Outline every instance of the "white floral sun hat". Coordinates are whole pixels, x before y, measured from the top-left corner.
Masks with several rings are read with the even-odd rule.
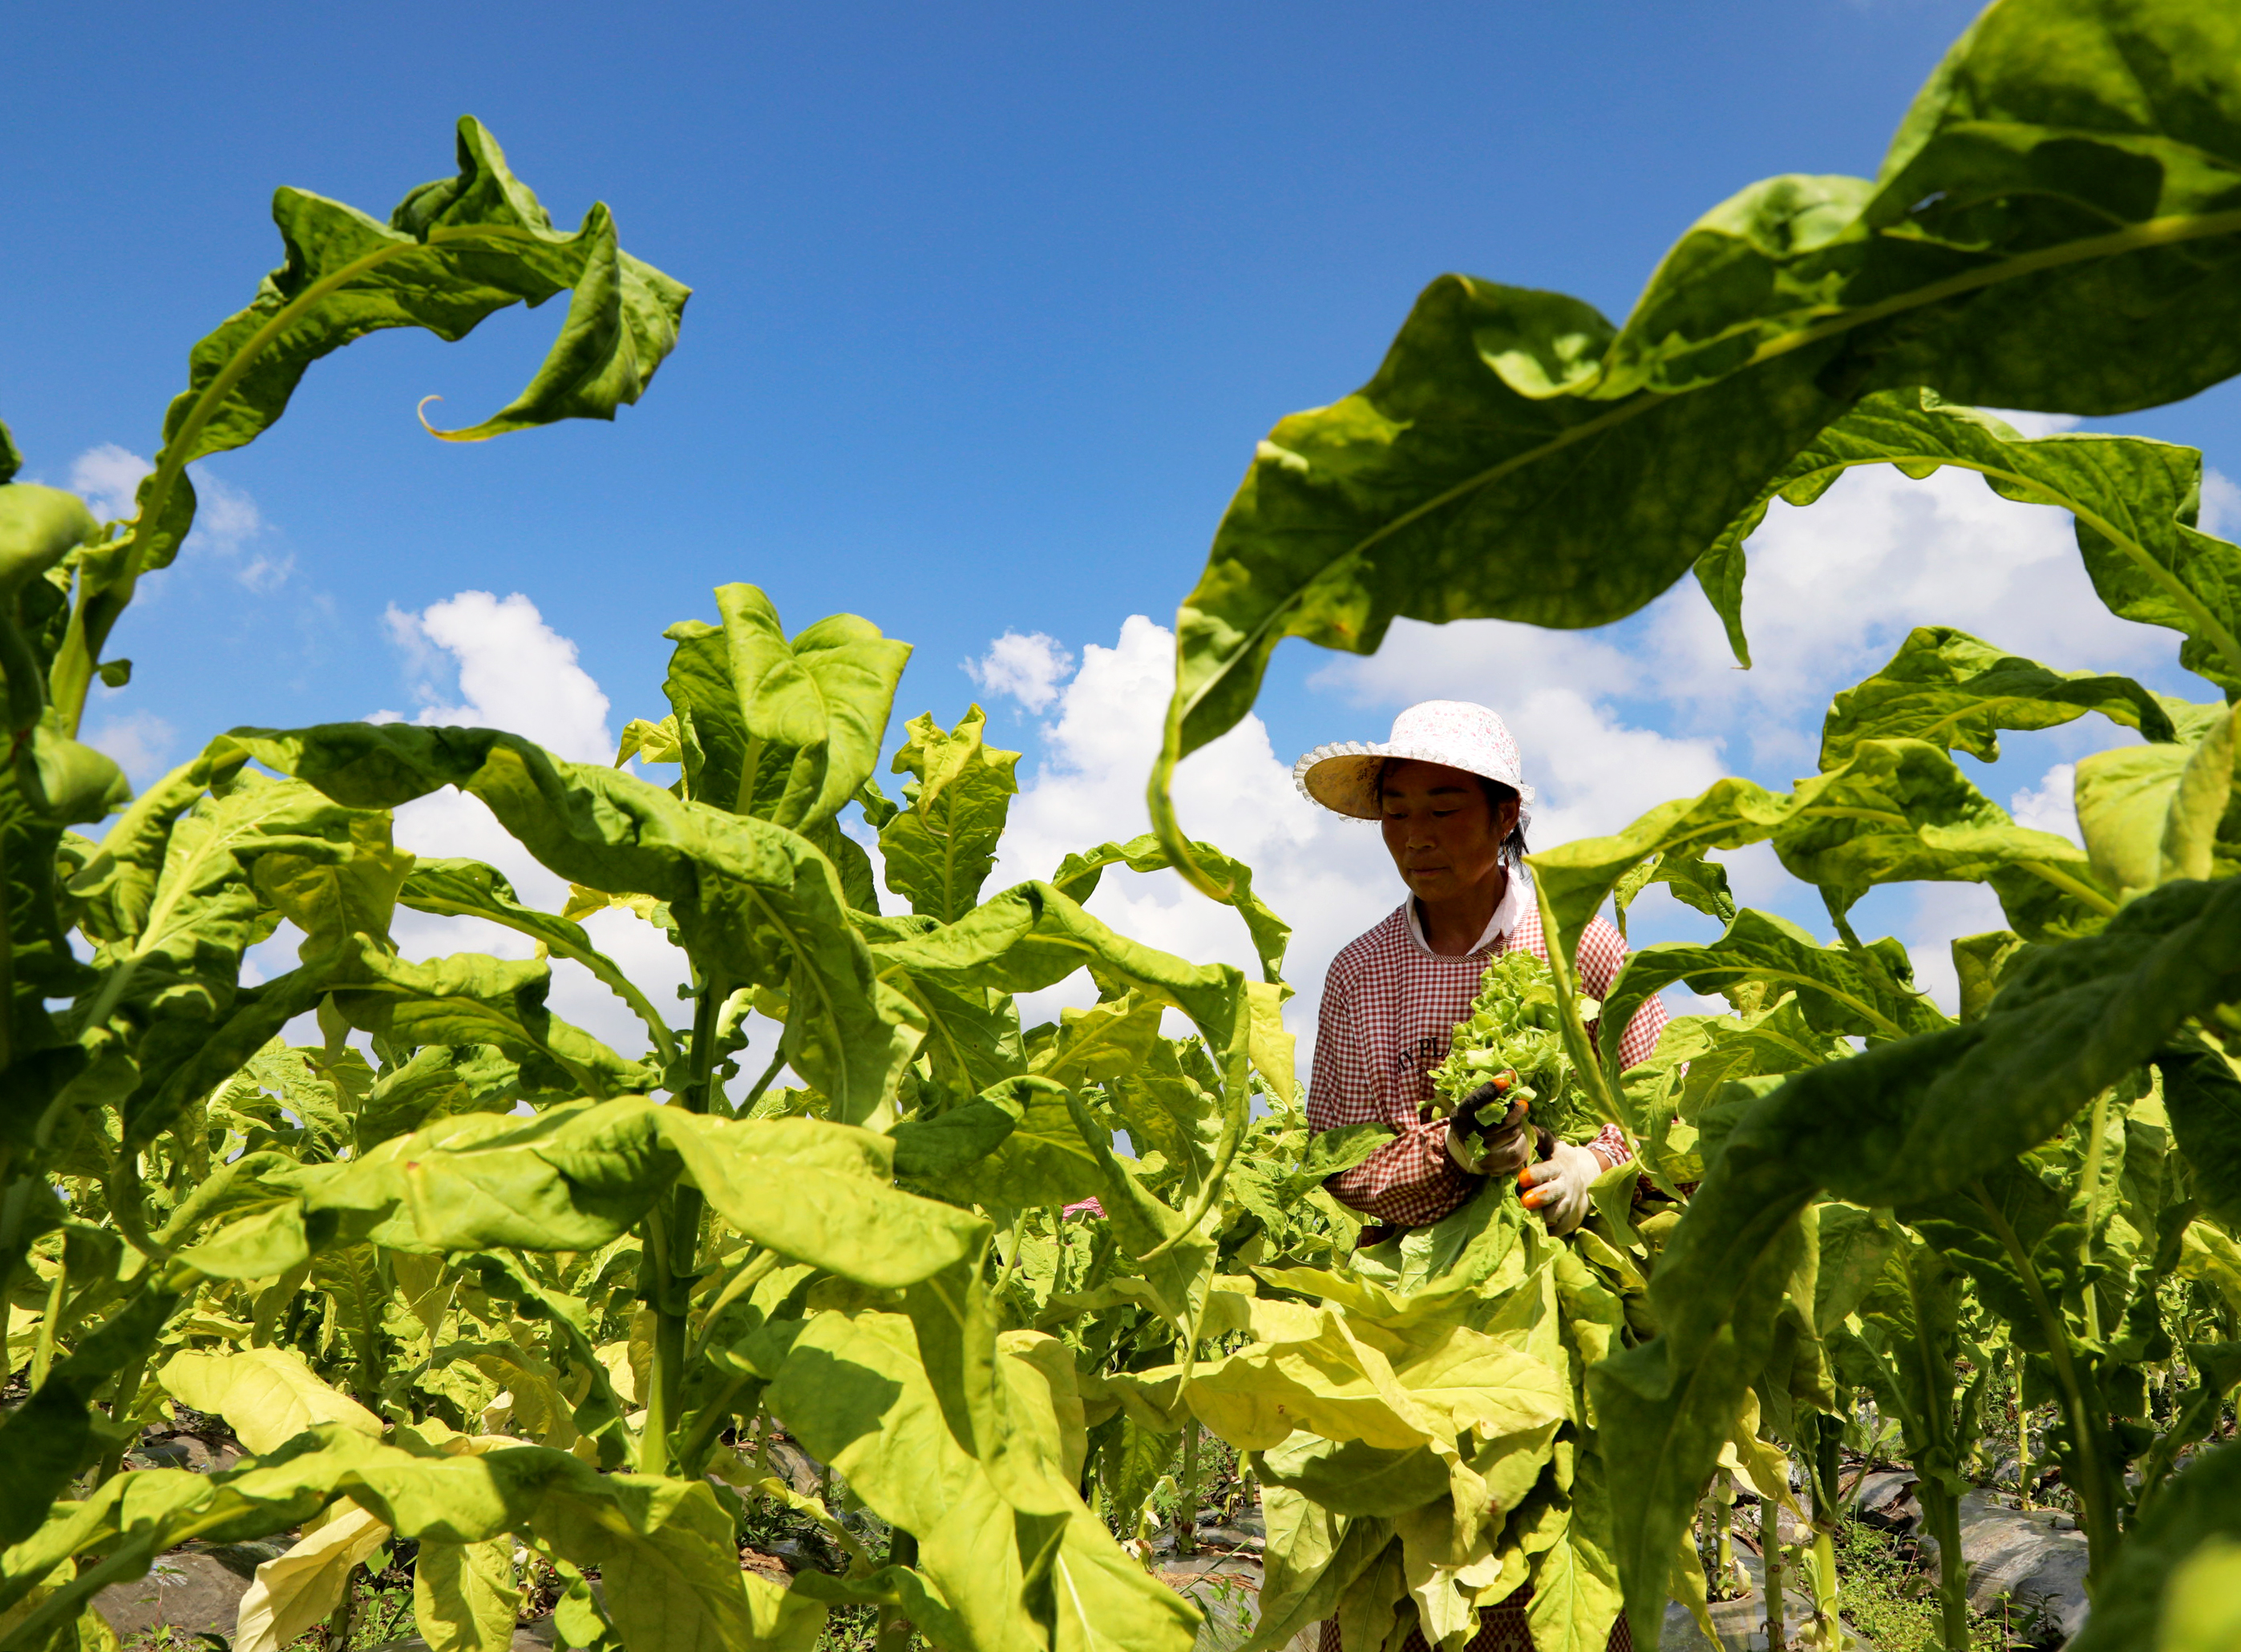
[[[1499,716],[1488,708],[1468,702],[1429,701],[1409,707],[1395,718],[1389,740],[1382,743],[1343,742],[1319,746],[1299,758],[1292,773],[1301,795],[1341,815],[1365,820],[1378,820],[1383,812],[1378,789],[1382,764],[1388,759],[1418,760],[1448,766],[1495,781],[1515,790],[1521,801],[1518,824],[1521,832],[1529,823],[1535,791],[1523,782],[1518,745]]]

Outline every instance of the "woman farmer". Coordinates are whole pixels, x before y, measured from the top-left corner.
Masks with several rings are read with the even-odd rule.
[[[1364,1243],[1436,1222],[1466,1202],[1491,1175],[1515,1176],[1553,1234],[1571,1232],[1588,1212],[1594,1180],[1633,1153],[1615,1126],[1585,1146],[1559,1141],[1536,1157],[1536,1133],[1513,1118],[1481,1127],[1461,1108],[1453,1121],[1423,1115],[1455,1027],[1468,1018],[1489,958],[1518,948],[1547,960],[1547,944],[1523,858],[1532,789],[1523,783],[1516,743],[1495,712],[1474,703],[1435,700],[1404,710],[1386,743],[1326,744],[1298,760],[1294,778],[1308,798],[1349,817],[1377,821],[1408,896],[1394,913],[1340,952],[1327,974],[1307,1109],[1312,1132],[1370,1122],[1395,1128],[1398,1136],[1365,1161],[1324,1183],[1340,1201],[1375,1219]],[[1628,954],[1624,941],[1600,917],[1588,926],[1575,953],[1583,992],[1605,998]],[[1530,1586],[1482,1614],[1482,1628],[1465,1652],[1529,1652],[1524,1607]],[[1652,1054],[1667,1016],[1655,995],[1636,1012],[1620,1043],[1622,1064],[1631,1066]],[[1623,1616],[1611,1630],[1611,1652],[1632,1648]],[[1323,1652],[1338,1652],[1335,1620],[1324,1625]],[[1485,1146],[1482,1157],[1463,1138],[1475,1130]],[[1405,1652],[1424,1652],[1413,1635]]]

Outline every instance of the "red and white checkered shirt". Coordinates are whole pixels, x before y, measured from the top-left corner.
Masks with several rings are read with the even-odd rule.
[[[1432,953],[1416,932],[1412,900],[1339,953],[1326,975],[1308,1105],[1308,1128],[1316,1132],[1368,1122],[1398,1129],[1399,1136],[1361,1164],[1330,1177],[1324,1185],[1342,1202],[1386,1224],[1411,1227],[1435,1222],[1468,1200],[1482,1180],[1458,1169],[1446,1151],[1447,1120],[1423,1120],[1419,1104],[1433,1096],[1432,1074],[1446,1060],[1454,1028],[1468,1019],[1489,958],[1519,947],[1546,961],[1547,947],[1537,908],[1517,898],[1519,881],[1513,873],[1512,890],[1495,916],[1506,927],[1466,956],[1448,957]],[[1577,948],[1575,968],[1582,993],[1605,997],[1628,957],[1627,944],[1608,921],[1592,919]],[[1622,1064],[1631,1067],[1652,1054],[1668,1018],[1661,1001],[1653,995],[1634,1014],[1621,1044]],[[1613,1164],[1633,1157],[1621,1130],[1609,1125],[1592,1144]]]

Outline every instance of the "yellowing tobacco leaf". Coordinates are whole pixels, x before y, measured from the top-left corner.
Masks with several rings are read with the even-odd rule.
[[[328,1616],[340,1602],[351,1569],[390,1537],[391,1527],[353,1503],[304,1539],[285,1553],[260,1565],[240,1605],[234,1645],[237,1652],[277,1652]]]
[[[513,1567],[515,1542],[510,1535],[472,1544],[424,1540],[416,1561],[413,1596],[415,1625],[433,1652],[505,1652],[510,1646],[520,1602]]]
[[[252,1455],[266,1454],[318,1422],[336,1422],[369,1436],[378,1437],[384,1429],[379,1418],[323,1381],[292,1350],[261,1346],[224,1354],[185,1350],[172,1356],[157,1373],[160,1382],[174,1398],[193,1409],[222,1416]]]

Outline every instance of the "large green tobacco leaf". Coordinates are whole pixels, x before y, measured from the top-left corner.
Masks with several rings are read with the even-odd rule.
[[[1009,1212],[1033,1207],[1069,1204],[1100,1191],[1105,1185],[1099,1158],[1077,1128],[1067,1091],[1059,1084],[1034,1076],[1006,1084],[1021,1114],[1016,1125],[987,1156],[936,1187],[947,1196],[967,1198],[989,1209]]]
[[[2078,823],[2096,874],[2109,888],[2134,893],[2173,879],[2228,876],[2241,867],[2241,798],[2235,797],[2234,719],[2230,711],[2211,723],[2198,742],[2120,748],[2091,755],[2077,764],[2075,798]]]
[[[328,1425],[250,1468],[212,1477],[171,1469],[116,1475],[83,1502],[57,1504],[32,1537],[7,1552],[0,1602],[20,1598],[61,1560],[88,1550],[108,1556],[46,1599],[15,1632],[19,1645],[40,1645],[41,1631],[107,1583],[139,1576],[157,1554],[191,1537],[224,1544],[290,1529],[338,1496],[345,1496],[407,1537],[436,1543],[478,1543],[511,1531],[536,1535],[575,1565],[599,1565],[607,1582],[607,1606],[628,1644],[670,1652],[726,1652],[726,1649],[773,1649],[772,1620],[782,1616],[772,1585],[740,1573],[731,1521],[706,1483],[598,1471],[565,1451],[525,1445],[476,1454],[445,1455],[407,1427],[394,1433],[405,1449],[365,1439]]]
[[[243,950],[270,934],[275,915],[250,876],[258,860],[274,854],[290,856],[296,864],[340,862],[351,856],[357,810],[338,803],[311,786],[243,771],[202,796],[177,821],[161,820],[161,857],[149,880],[142,856],[155,845],[137,811],[119,821],[117,830],[128,834],[117,854],[105,852],[73,883],[86,894],[110,896],[124,923],[95,958],[104,978],[84,1015],[88,1025],[98,1025],[115,1007],[130,1003],[157,1016],[215,1016],[231,1004]],[[386,937],[386,912],[373,932]]]
[[[2079,1107],[2152,1055],[2185,1019],[2241,996],[2241,882],[2170,884],[2126,906],[2100,934],[2024,955],[1981,1019],[1799,1072],[1744,1112],[1667,1242],[1649,1289],[1661,1336],[1603,1361],[1589,1374],[1609,1456],[1637,1469],[1640,1491],[1616,1509],[1619,1557],[1636,1635],[1647,1635],[1662,1609],[1667,1566],[1747,1385],[1763,1361],[1798,1243],[1797,1216],[1820,1190],[1872,1209],[1957,1191],[2051,1134]]]
[[[903,1119],[888,1132],[893,1142],[896,1176],[905,1181],[933,1182],[946,1189],[951,1177],[967,1170],[995,1151],[1023,1122],[1034,1098],[1046,1087],[1025,1079],[1005,1081],[965,1102],[935,1115]]]
[[[720,626],[687,620],[664,633],[676,643],[666,686],[678,720],[687,796],[740,816],[752,815],[806,834],[832,818],[871,776],[910,645],[884,636],[875,625],[852,615],[830,616],[788,640],[773,604],[759,587],[736,583],[715,589]]]
[[[573,883],[609,892],[649,895],[667,904],[696,965],[728,983],[785,987],[789,1061],[827,1097],[833,1118],[850,1123],[872,1118],[891,1103],[893,1086],[920,1035],[900,1022],[873,976],[871,955],[849,923],[833,864],[802,837],[769,823],[683,801],[649,783],[603,766],[565,763],[518,737],[485,729],[337,723],[294,731],[237,730],[213,748],[235,747],[352,805],[391,807],[450,783],[480,798],[542,864]]]
[[[44,663],[32,640],[41,629],[37,608],[57,600],[48,573],[78,545],[97,540],[100,530],[83,502],[70,493],[21,483],[0,488],[0,683],[4,683],[6,720],[13,749],[10,777],[30,816],[49,824],[99,819],[129,798],[130,789],[115,762],[69,737],[70,725],[47,708]]]
[[[1062,1008],[1054,1036],[1033,1057],[1034,1072],[1060,1085],[1074,1088],[1120,1079],[1135,1072],[1162,1047],[1161,1036],[1163,1007],[1158,999],[1131,992],[1082,1009]]]
[[[2164,1081],[2164,1101],[2180,1149],[2191,1169],[2194,1192],[2207,1209],[2231,1228],[2241,1229],[2241,1083],[2228,1059],[2208,1048],[2166,1050],[2156,1058]]]
[[[929,979],[893,971],[881,977],[909,999],[927,1022],[921,1052],[930,1062],[935,1079],[959,1090],[976,1092],[1018,1074],[1026,1064],[1017,1008],[1009,993],[986,988],[953,988]]]
[[[1288,636],[1360,653],[1375,650],[1396,616],[1440,622],[1482,615],[1570,628],[1603,623],[1638,610],[1685,572],[1809,443],[1865,391],[1926,383],[1969,403],[2084,413],[2116,413],[2185,397],[2241,369],[2241,17],[2177,0],[1999,0],[1953,49],[1910,110],[1876,180],[1789,175],[1751,186],[1701,218],[1664,258],[1622,329],[1568,296],[1448,276],[1428,287],[1368,384],[1326,407],[1286,418],[1264,440],[1216,535],[1203,576],[1177,612],[1177,681],[1151,797],[1154,823],[1180,858],[1183,839],[1167,795],[1174,765],[1244,716],[1276,643]]]
[[[279,417],[311,363],[371,331],[418,326],[455,342],[498,310],[572,293],[560,332],[531,383],[508,406],[450,439],[475,440],[571,417],[612,418],[619,404],[635,403],[674,343],[689,290],[620,249],[610,210],[595,203],[576,232],[559,233],[533,192],[512,174],[496,142],[477,120],[463,117],[457,132],[458,177],[419,185],[398,205],[386,224],[353,208],[291,188],[277,190],[272,209],[286,255],[250,304],[197,343],[189,356],[189,385],[169,407],[155,470],[140,486],[138,514],[124,538],[85,556],[82,599],[52,672],[56,700],[73,728],[104,641],[142,573],[167,565],[185,537],[194,510],[184,468],[193,460],[251,443]]]
[[[453,1117],[341,1163],[308,1167],[275,1178],[297,1194],[318,1242],[365,1239],[407,1254],[480,1250],[592,1251],[626,1233],[682,1173],[731,1227],[772,1250],[882,1289],[908,1283],[948,1264],[983,1241],[988,1224],[965,1210],[897,1191],[892,1185],[893,1142],[867,1131],[805,1119],[733,1122],[629,1097],[599,1105],[552,1108],[532,1119],[481,1114]]]
[[[1319,1507],[1341,1516],[1403,1515],[1448,1495],[1450,1482],[1448,1467],[1426,1447],[1393,1449],[1371,1446],[1359,1440],[1333,1441],[1304,1431],[1257,1455],[1255,1475],[1265,1484],[1281,1485],[1309,1497]]]
[[[1618,1044],[1635,1010],[1646,998],[1680,980],[1696,994],[1712,994],[1747,982],[1772,983],[1779,991],[1794,992],[1808,1023],[1815,1031],[1890,1039],[1937,1029],[1950,1023],[1928,1000],[1902,986],[1881,956],[1864,956],[1847,948],[1822,948],[1801,928],[1779,916],[1745,908],[1718,940],[1709,944],[1668,943],[1644,947],[1633,954],[1603,1006],[1600,1038],[1606,1063],[1616,1061]]]
[[[337,982],[333,1004],[351,1024],[396,1047],[490,1045],[517,1062],[528,1088],[551,1090],[568,1086],[596,1099],[652,1087],[659,1079],[659,1067],[625,1060],[592,1036],[549,1014],[544,1002],[550,987],[551,968],[541,959],[508,961],[478,954],[458,954],[415,963],[366,948],[360,952],[359,969]]]
[[[98,847],[81,846],[68,890],[97,947],[94,975],[74,1009],[91,1063],[77,1102],[95,1101],[113,1081],[122,1084],[128,1133],[136,1142],[150,1140],[175,1114],[234,1072],[291,1020],[345,978],[361,977],[361,948],[385,941],[397,885],[409,860],[391,847],[385,816],[338,805],[311,788],[242,770],[243,753],[206,754],[160,782],[128,810]],[[266,936],[283,916],[304,929],[304,967],[253,988],[237,986],[243,950]]]
[[[1187,845],[1194,867],[1214,887],[1214,897],[1235,908],[1245,922],[1267,983],[1281,983],[1282,960],[1291,933],[1290,927],[1253,892],[1251,869],[1206,841],[1194,840]],[[1118,863],[1141,873],[1167,869],[1174,863],[1156,834],[1147,833],[1125,843],[1109,842],[1084,854],[1068,854],[1052,877],[1053,885],[1078,903],[1086,903],[1096,889],[1104,868]]]
[[[2059,673],[2003,651],[1952,627],[1917,627],[1889,663],[1870,677],[1836,696],[1823,723],[1820,764],[1824,770],[1843,766],[1863,739],[1916,738],[1995,763],[1999,757],[1998,729],[2046,729],[2095,710],[2158,742],[2173,738],[2171,721],[2156,697],[2131,678],[2083,672]]]
[[[1174,1005],[1190,1018],[1219,1061],[1224,1124],[1207,1173],[1177,1232],[1194,1230],[1213,1202],[1243,1134],[1250,1102],[1248,1068],[1256,1039],[1252,1002],[1241,972],[1228,965],[1194,965],[1116,934],[1049,884],[1027,883],[995,896],[955,923],[927,933],[880,943],[873,949],[882,974],[900,971],[961,990],[985,989],[1010,993],[1040,990],[1086,966],[1109,994],[1133,988],[1150,1000]]]
[[[178,1300],[151,1285],[144,1288],[49,1373],[45,1382],[0,1423],[0,1542],[15,1542],[36,1530],[51,1502],[84,1467],[91,1454],[93,1420],[90,1402],[96,1391],[128,1365],[135,1369]]]
[[[1530,856],[1537,886],[1546,896],[1568,951],[1601,906],[1632,870],[1655,856],[1736,848],[1770,839],[1786,869],[1821,886],[1834,908],[1843,911],[1876,884],[1908,880],[1975,881],[2010,874],[2020,885],[2044,884],[2057,897],[2086,903],[2103,916],[2115,909],[2115,900],[2096,886],[2087,855],[2065,838],[2020,827],[1969,781],[1946,751],[1916,738],[1858,741],[1842,767],[1803,780],[1786,796],[1737,778],[1721,779],[1695,798],[1676,800],[1654,808],[1617,835],[1571,843]]]
[[[813,1452],[842,1471],[857,1496],[920,1540],[915,1616],[940,1645],[966,1648],[1048,1646],[1055,1652],[1094,1652],[1107,1647],[1187,1648],[1197,1612],[1124,1557],[1060,1473],[1058,1455],[1034,1422],[1034,1394],[1024,1361],[996,1349],[991,1324],[976,1323],[986,1298],[955,1273],[936,1302],[914,1299],[913,1316],[866,1312],[817,1315],[796,1340],[770,1396],[772,1408]]]
[[[1254,1635],[1240,1652],[1275,1652],[1301,1632],[1335,1615],[1340,1598],[1386,1549],[1394,1533],[1390,1519],[1336,1517],[1317,1504],[1280,1486],[1264,1488],[1263,1502],[1268,1533],[1264,1586],[1260,1597],[1261,1622]]]
[[[965,916],[979,900],[980,888],[989,875],[1017,783],[1013,772],[1020,754],[984,745],[985,713],[976,703],[953,730],[943,733],[928,713],[913,719],[906,726],[910,738],[893,760],[893,771],[912,776],[905,784],[906,805],[880,829],[886,887],[911,901],[913,912],[947,923]]]
[[[1725,623],[1738,660],[1749,664],[1741,612],[1744,569],[1743,542],[1776,496],[1801,506],[1818,498],[1849,468],[1886,462],[1918,478],[1945,466],[1977,471],[2004,498],[2067,509],[2074,514],[2077,542],[2097,590],[2114,613],[2182,632],[2181,663],[2231,689],[2241,682],[2241,549],[2196,530],[2201,478],[2201,454],[2192,449],[2138,437],[2067,434],[2026,439],[1990,413],[1948,403],[1934,391],[1906,390],[1871,395],[1825,430],[1779,472],[1697,563],[1698,578]]]
[[[2237,1586],[2241,1586],[2241,1447],[2226,1444],[2202,1453],[2171,1482],[2167,1490],[2130,1533],[2111,1573],[2096,1590],[2087,1625],[2070,1644],[2074,1652],[2129,1652],[2154,1647],[2159,1652],[2212,1652],[2232,1644],[2231,1634],[2241,1623],[2233,1615]]]
[[[613,962],[594,947],[582,926],[572,920],[525,907],[502,873],[475,860],[418,858],[397,895],[400,904],[431,914],[479,916],[532,936],[552,954],[580,963],[643,1019],[657,1049],[672,1054],[674,1041],[659,1014]]]
[[[501,1652],[510,1647],[521,1602],[520,1591],[514,1581],[513,1543],[502,1537],[478,1543],[422,1542],[414,1560],[413,1627],[434,1652]]]

